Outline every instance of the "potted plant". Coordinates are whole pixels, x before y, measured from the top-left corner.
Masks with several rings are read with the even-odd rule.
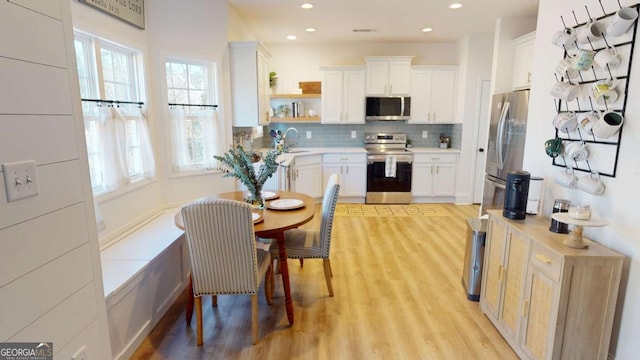
[[[276,72],[270,72],[269,75],[269,85],[273,93],[275,93],[276,92],[276,88],[278,83],[278,79],[277,74]]]
[[[278,166],[276,159],[283,151],[275,149],[268,151],[261,162],[254,163],[252,160],[254,154],[245,151],[241,145],[238,145],[221,156],[214,156],[214,159],[220,161],[222,165],[219,169],[224,173],[223,177],[236,177],[246,187],[248,191],[246,200],[252,204],[256,209],[264,209],[264,200],[262,196],[262,188],[267,179],[271,177],[277,170]]]

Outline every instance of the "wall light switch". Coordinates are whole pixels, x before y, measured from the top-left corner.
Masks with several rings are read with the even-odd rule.
[[[25,161],[2,164],[7,197],[7,201],[10,202],[24,198],[38,195],[39,193],[36,172],[35,161],[29,160],[30,161]]]
[[[355,131],[351,131],[351,138],[353,139],[357,138],[357,132]]]
[[[310,131],[306,131],[306,139],[311,139],[312,137],[312,132]]]
[[[422,130],[422,138],[426,138],[424,139],[428,138],[428,131],[424,130],[423,132]]]

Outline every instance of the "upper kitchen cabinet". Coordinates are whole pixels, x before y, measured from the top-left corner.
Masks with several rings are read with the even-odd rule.
[[[321,123],[326,124],[365,124],[365,70],[361,67],[321,67],[322,81],[321,114]]]
[[[441,66],[437,67],[429,66],[414,66],[411,71],[411,111],[409,123],[414,124],[451,123],[456,123],[455,108],[455,98],[457,86],[457,67],[453,66]]]
[[[532,65],[534,53],[535,41],[535,31],[517,38],[513,40],[514,47],[513,86],[514,90],[529,89],[531,84],[532,76]]]
[[[366,94],[379,96],[406,95],[410,94],[411,84],[411,66],[412,56],[403,56],[399,57],[365,57],[366,65]]]
[[[233,110],[233,120],[234,126],[243,127],[252,127],[270,124],[269,65],[270,53],[258,42],[252,41],[230,42],[230,55],[231,87]]]

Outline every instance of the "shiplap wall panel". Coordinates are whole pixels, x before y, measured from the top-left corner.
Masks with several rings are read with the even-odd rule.
[[[60,9],[57,1],[34,1],[20,1],[20,6],[5,2],[0,2],[0,12],[5,12],[8,16],[0,22],[0,56],[17,59],[64,68],[67,66],[63,28],[63,24],[60,20]],[[31,6],[41,12],[53,13],[53,15],[57,15],[57,19],[46,16],[22,6]],[[25,46],[26,41],[30,46]],[[18,32],[21,36],[15,36]]]
[[[25,115],[0,115],[0,122],[11,129],[11,131],[0,131],[0,164],[26,159],[35,160],[38,165],[79,158],[76,146],[76,134],[73,116]]]
[[[94,320],[91,325],[75,337],[69,342],[65,344],[59,344],[58,346],[54,346],[55,359],[71,359],[80,348],[89,344],[97,344],[104,340],[100,333],[98,324]],[[87,355],[86,359],[100,359],[104,358],[104,354],[95,346],[86,346]]]
[[[36,174],[39,187],[39,195],[8,203],[5,195],[0,196],[0,229],[40,216],[47,214],[59,209],[82,202],[83,201],[82,186],[79,163],[76,160],[39,166],[36,167]],[[4,175],[0,179],[0,189],[4,189]],[[47,236],[47,231],[38,236],[44,240]],[[85,221],[84,217],[75,221]]]
[[[49,1],[35,0],[8,0],[8,2],[18,5],[56,19],[61,20],[62,16],[60,5],[58,1],[54,1],[48,0]]]
[[[68,73],[66,69],[0,57],[0,94],[0,114],[72,114],[72,99]]]
[[[24,274],[35,269],[42,264],[49,262],[86,243],[88,235],[87,223],[76,220],[83,217],[85,212],[83,202],[75,205],[55,211],[47,216],[38,217],[30,221],[22,223],[0,230],[0,237],[2,244],[2,251],[0,251],[0,287]],[[29,254],[29,256],[16,256],[16,254]],[[43,232],[47,234],[45,238],[40,237]]]
[[[0,321],[3,325],[0,329],[0,340],[11,337],[22,329],[24,325],[29,324],[61,303],[68,297],[92,282],[92,274],[91,259],[88,245],[84,245],[63,256],[43,265],[37,269],[26,274],[18,281],[12,282],[0,288]]]
[[[18,333],[11,337],[8,341],[34,341],[34,339],[45,339],[54,343],[54,359],[66,360],[72,357],[66,357],[58,356],[57,351],[85,330],[96,316],[95,288],[92,282],[70,294],[68,298],[46,313],[35,322],[31,323]],[[73,355],[80,347],[80,346],[70,351]],[[104,359],[102,354],[95,359]],[[91,356],[86,359],[93,359]]]
[[[68,359],[85,345],[89,359],[111,359],[105,308],[100,275],[98,242],[90,209],[92,199],[86,159],[80,157],[83,151],[82,115],[79,104],[79,87],[75,68],[70,0],[11,0],[15,3],[0,0],[0,115],[7,115],[0,119],[0,161],[36,160],[40,195],[8,203],[4,194],[0,194],[0,253],[4,256],[13,255],[17,260],[10,260],[11,270],[2,273],[3,283],[0,287],[0,341],[54,341],[55,359]],[[0,189],[4,189],[4,179],[0,176]],[[15,264],[20,259],[25,264]]]

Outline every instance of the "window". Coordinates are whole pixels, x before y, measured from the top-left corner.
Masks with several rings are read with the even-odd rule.
[[[174,173],[182,173],[192,171],[212,170],[214,162],[213,155],[222,153],[222,146],[221,125],[216,109],[210,106],[215,103],[215,64],[200,61],[177,59],[167,59],[165,65],[167,98],[169,104],[177,104],[170,107],[172,143],[172,167]]]
[[[137,68],[139,54],[136,51],[76,32],[74,41],[85,128],[85,134],[91,179],[94,195],[99,195],[120,189],[127,185],[151,178],[155,175],[155,167],[146,120],[140,106],[136,104],[125,104],[129,102],[136,103],[140,101],[140,95]]]

